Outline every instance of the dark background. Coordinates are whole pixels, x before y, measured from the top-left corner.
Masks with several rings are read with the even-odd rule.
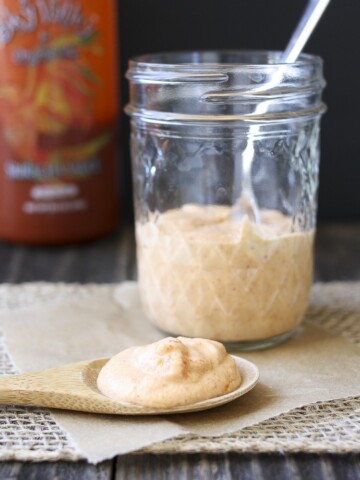
[[[129,58],[135,55],[160,51],[208,49],[264,49],[283,50],[305,7],[307,0],[120,0],[119,6],[120,44],[123,106],[127,100],[127,84],[124,76]],[[304,51],[320,55],[324,59],[325,75],[328,84],[324,93],[324,99],[329,109],[322,120],[322,144],[319,201],[319,220],[351,220],[360,219],[360,162],[358,150],[360,139],[360,0],[332,0]],[[122,126],[123,203],[126,217],[131,219],[131,181],[128,145],[129,130],[127,118],[123,115]]]

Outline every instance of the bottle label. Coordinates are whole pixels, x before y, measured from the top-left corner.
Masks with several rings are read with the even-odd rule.
[[[0,162],[1,174],[10,181],[34,183],[45,186],[44,191],[56,191],[49,187],[62,183],[65,187],[58,189],[53,201],[63,202],[62,206],[45,206],[46,196],[35,199],[30,196],[31,185],[28,188],[28,195],[23,195],[23,213],[42,213],[66,211],[68,184],[80,184],[103,173],[105,159],[113,147],[117,110],[116,59],[114,19],[115,12],[109,1],[87,0],[0,0]],[[89,202],[80,200],[71,199],[75,211],[85,207]]]

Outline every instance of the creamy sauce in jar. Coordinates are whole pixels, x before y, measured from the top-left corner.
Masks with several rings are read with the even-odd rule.
[[[136,224],[140,293],[145,312],[152,322],[165,331],[172,334],[208,338],[224,341],[253,341],[265,339],[292,331],[300,321],[307,307],[312,276],[314,232],[292,231],[291,218],[275,210],[261,210],[262,224],[251,223],[246,216],[240,223],[231,218],[230,206],[204,206],[188,204],[178,209],[169,210],[144,224]]]
[[[149,345],[129,348],[111,358],[107,364],[103,367],[98,377],[97,384],[100,392],[112,400],[120,402],[126,402],[156,408],[168,408],[190,404],[229,393],[239,387],[241,383],[241,376],[235,361],[227,352],[223,345],[214,341],[198,338],[173,338],[169,337]]]

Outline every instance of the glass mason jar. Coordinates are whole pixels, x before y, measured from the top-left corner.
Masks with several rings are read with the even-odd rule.
[[[306,311],[312,278],[319,158],[319,122],[325,107],[321,100],[324,83],[321,58],[303,53],[295,64],[279,64],[280,52],[228,52],[166,53],[139,57],[130,62],[127,77],[130,82],[130,102],[126,109],[132,120],[131,138],[136,222],[136,231],[140,295],[146,315],[157,327],[170,334],[209,338],[228,343],[236,342],[239,349],[254,349],[273,345],[288,338],[295,330]]]

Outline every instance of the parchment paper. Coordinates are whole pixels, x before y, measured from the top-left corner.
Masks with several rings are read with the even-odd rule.
[[[151,444],[186,433],[195,433],[199,435],[212,436],[236,431],[305,404],[356,395],[360,395],[360,349],[339,336],[332,335],[319,328],[305,326],[295,338],[275,348],[240,355],[258,364],[261,382],[250,392],[236,401],[217,409],[199,413],[162,417],[120,417],[60,411],[54,411],[55,418],[70,435],[80,451],[89,461],[95,463],[119,454],[131,452]],[[20,310],[0,316],[0,329],[4,335],[11,356],[20,372],[28,372],[88,359],[110,356],[131,345],[150,343],[164,336],[148,322],[141,310],[136,283],[128,282],[115,289],[114,298],[105,301],[104,297],[94,295],[91,301],[83,300]]]

